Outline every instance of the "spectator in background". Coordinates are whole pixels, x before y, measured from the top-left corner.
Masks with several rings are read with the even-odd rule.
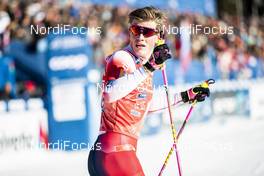
[[[15,80],[14,67],[14,63],[12,59],[4,55],[4,49],[9,43],[10,39],[9,26],[11,22],[11,20],[9,15],[6,11],[6,6],[2,5],[0,7],[0,99],[8,99],[12,97],[14,97],[15,91]]]
[[[6,100],[12,98],[14,98],[15,94],[15,78],[14,67],[14,63],[11,58],[5,57],[3,56],[1,50],[0,52],[0,99],[4,99]]]

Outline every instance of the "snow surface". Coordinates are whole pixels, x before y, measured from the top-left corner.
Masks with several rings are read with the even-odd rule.
[[[215,120],[204,123],[196,124],[188,124],[183,132],[178,145],[181,161],[183,176],[264,176],[264,120],[255,120],[249,119],[233,118],[225,121]],[[0,176],[87,176],[87,159],[88,151],[69,152],[34,150],[30,151],[3,153],[0,153]],[[139,141],[138,151],[138,155],[146,175],[151,176],[158,175],[159,171],[172,143],[172,138],[170,128],[164,128],[160,133],[150,136],[141,137]],[[166,176],[178,175],[175,153],[173,153],[165,170],[163,175]]]

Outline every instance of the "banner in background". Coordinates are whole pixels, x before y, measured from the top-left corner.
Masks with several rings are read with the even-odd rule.
[[[264,119],[264,92],[263,94],[264,86],[264,82],[259,82],[251,86],[249,92],[250,90],[250,102],[251,118],[256,119]]]
[[[18,151],[31,150],[41,148],[45,148],[47,135],[47,114],[43,106],[42,100],[37,98],[33,98],[26,101],[22,99],[10,100],[8,103],[9,111],[0,111],[0,157],[2,153]],[[4,102],[0,101],[0,105],[4,105]]]
[[[220,92],[216,92],[212,93],[211,100],[212,98],[212,107],[213,117],[222,117],[220,118],[226,117],[241,116],[245,117],[249,117],[250,112],[249,99],[249,89],[247,88],[245,89],[229,90],[225,90]]]
[[[49,120],[49,143],[61,143],[66,145],[65,142],[67,142],[67,146],[63,146],[63,150],[74,150],[73,145],[74,144],[78,145],[83,144],[81,148],[77,146],[77,149],[85,148],[89,147],[88,142],[90,133],[88,127],[93,125],[89,121],[92,115],[90,112],[90,103],[87,91],[88,82],[87,77],[88,70],[91,66],[92,50],[88,43],[87,36],[83,34],[70,34],[58,35],[52,34],[47,37],[48,45],[47,57],[48,83],[48,103],[47,101]]]

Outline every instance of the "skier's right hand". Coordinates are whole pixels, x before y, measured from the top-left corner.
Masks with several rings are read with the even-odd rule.
[[[152,55],[149,61],[145,64],[144,63],[144,67],[148,70],[152,72],[158,69],[160,69],[162,68],[165,61],[171,58],[171,54],[169,53],[169,49],[167,45],[168,44],[162,44],[155,47]]]

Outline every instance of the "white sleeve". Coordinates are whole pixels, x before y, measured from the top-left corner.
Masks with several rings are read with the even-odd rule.
[[[104,99],[105,101],[110,103],[122,98],[129,94],[132,91],[143,81],[146,79],[149,73],[147,73],[143,67],[141,67],[132,73],[124,74],[125,75],[115,80],[109,81],[104,90]]]
[[[166,92],[164,87],[159,87],[159,88],[154,90],[153,93],[153,95],[151,103],[149,110],[149,112],[154,112],[162,110],[168,108],[168,105]],[[170,106],[179,105],[182,101],[182,99],[180,93],[177,93],[172,96],[170,96]]]

